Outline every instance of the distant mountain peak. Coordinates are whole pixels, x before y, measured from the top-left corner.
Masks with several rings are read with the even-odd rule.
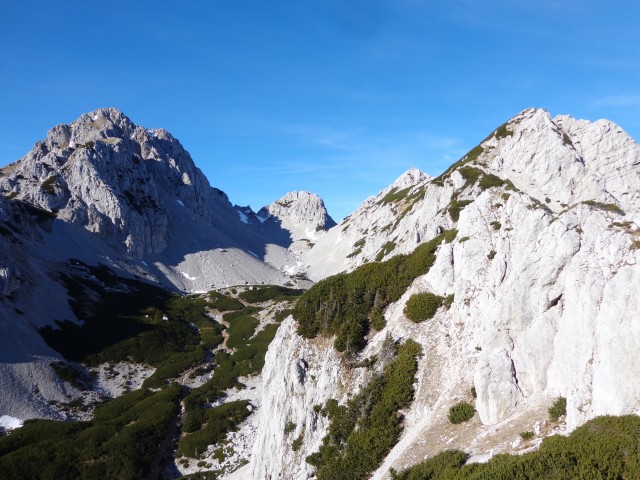
[[[337,224],[327,212],[323,201],[318,195],[305,191],[292,191],[259,210],[257,215],[262,218],[271,217],[277,221],[284,229],[289,230],[293,241],[304,239],[314,240],[319,232],[327,230]]]

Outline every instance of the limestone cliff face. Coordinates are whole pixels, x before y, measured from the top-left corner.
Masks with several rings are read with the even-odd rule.
[[[285,196],[264,207],[257,213],[264,218],[270,216],[275,220],[280,223],[283,228],[291,232],[291,239],[294,241],[305,239],[312,241],[316,239],[320,232],[323,232],[336,225],[335,221],[329,215],[321,198],[314,194],[304,191],[288,192]]]
[[[440,177],[433,179],[413,169],[319,239],[305,257],[310,277],[317,280],[373,260],[408,252],[444,229],[458,229],[454,242],[440,245],[435,263],[427,275],[417,278],[402,298],[385,310],[386,328],[370,335],[363,357],[378,353],[387,334],[397,339],[411,338],[422,344],[425,354],[420,362],[415,401],[405,413],[405,433],[373,478],[388,478],[389,467],[402,468],[446,448],[461,448],[477,456],[521,449],[518,433],[527,430],[545,433],[568,431],[598,415],[640,413],[640,354],[640,303],[634,293],[640,283],[640,211],[640,146],[617,126],[605,120],[592,123],[530,109],[513,118]],[[302,459],[284,446],[280,450],[266,439],[281,438],[280,426],[269,423],[284,412],[298,411],[302,398],[343,398],[342,391],[358,389],[366,377],[346,377],[346,386],[306,384],[302,394],[290,394],[281,384],[300,358],[290,353],[306,342],[291,330],[269,352],[262,397],[273,398],[269,415],[262,418],[258,443],[269,446],[270,455],[254,452],[251,470],[256,478],[269,471],[274,478],[305,478],[302,469],[287,477]],[[426,292],[455,296],[450,309],[441,308],[433,319],[416,325],[403,315],[404,305],[413,293]],[[463,428],[453,429],[446,420],[448,408],[459,400],[474,401],[477,417]],[[567,398],[567,415],[560,427],[546,426],[547,409],[558,396]],[[329,341],[324,352],[313,353],[318,369],[325,358],[335,355]],[[298,426],[312,421],[312,410],[295,418]],[[303,446],[312,452],[320,434],[313,434]],[[473,386],[477,399],[470,397]]]
[[[128,253],[137,257],[150,253],[159,253],[166,247],[169,235],[166,202],[178,202],[205,222],[212,222],[215,208],[230,207],[224,194],[211,188],[182,145],[165,130],[149,130],[135,125],[118,110],[109,108],[97,110],[83,115],[70,125],[60,125],[50,130],[45,140],[36,144],[30,153],[17,162],[3,169],[0,178],[0,187],[6,195],[56,213],[58,218],[123,243]]]

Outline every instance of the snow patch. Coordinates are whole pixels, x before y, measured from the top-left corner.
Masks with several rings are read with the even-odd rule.
[[[249,221],[247,215],[242,212],[238,210],[237,211],[237,212],[241,221],[246,224],[249,224]]]
[[[11,430],[22,427],[23,422],[19,419],[8,415],[0,416],[0,427],[1,427],[7,430]]]
[[[199,277],[193,277],[189,276],[189,274],[184,272],[180,272],[182,276],[188,279],[189,280],[194,281]]]

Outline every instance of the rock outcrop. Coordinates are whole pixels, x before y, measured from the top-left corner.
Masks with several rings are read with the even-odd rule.
[[[335,221],[330,217],[321,198],[314,194],[304,191],[295,191],[287,194],[283,197],[275,201],[271,204],[262,208],[257,215],[263,218],[270,216],[276,221],[285,229],[291,232],[291,237],[292,241],[306,239],[313,242],[317,237],[319,232],[323,232],[336,225]]]

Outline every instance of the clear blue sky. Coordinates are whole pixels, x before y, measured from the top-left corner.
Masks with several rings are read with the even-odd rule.
[[[587,119],[609,118],[640,139],[640,5],[639,1],[505,0],[439,2],[411,0],[138,1],[81,2],[76,0],[0,1],[0,164],[5,165],[21,157],[55,124],[71,122],[84,112],[106,106],[118,107],[135,122],[148,128],[164,127],[181,141],[213,185],[227,192],[232,202],[259,208],[292,190],[309,190],[323,197],[331,214],[339,220],[412,166],[436,175],[509,118],[530,105]]]

